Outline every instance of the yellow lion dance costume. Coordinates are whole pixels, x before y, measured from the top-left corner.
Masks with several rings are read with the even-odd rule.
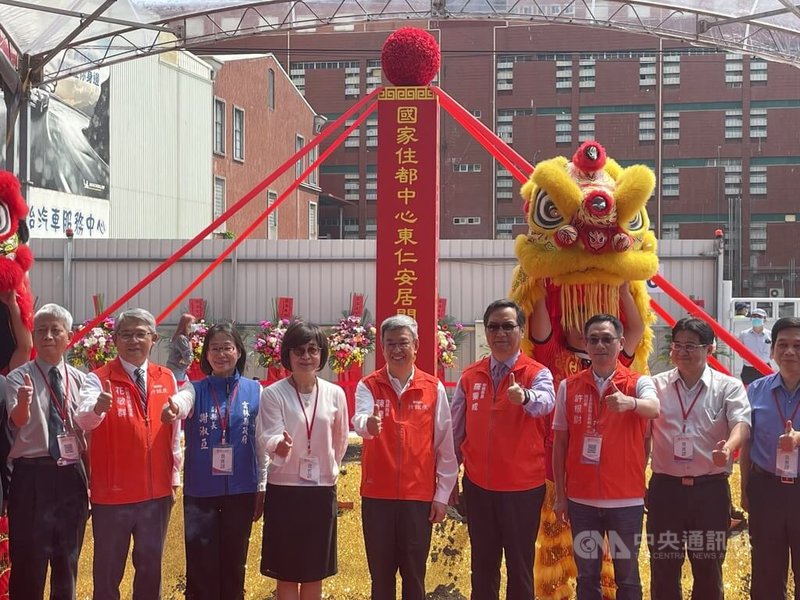
[[[517,236],[515,250],[519,263],[514,272],[511,296],[531,318],[545,308],[551,332],[547,342],[533,340],[534,327],[528,326],[523,350],[551,369],[557,387],[564,378],[588,366],[570,340],[570,332],[581,332],[587,318],[599,313],[608,313],[620,317],[624,324],[637,319],[642,325],[641,337],[628,361],[634,370],[645,373],[652,346],[651,314],[645,281],[657,273],[656,239],[650,230],[646,204],[655,186],[655,176],[647,166],[635,165],[625,168],[606,156],[605,149],[593,140],[581,145],[571,159],[557,157],[538,163],[528,182],[521,187],[529,229],[528,234]],[[534,569],[535,595],[542,600],[564,600],[572,597],[577,572],[572,555],[572,537],[568,526],[558,522],[552,510],[553,496],[551,454],[548,450],[548,492],[543,509]],[[616,595],[611,562],[605,560],[602,576],[604,596],[613,599]],[[627,315],[622,308],[621,289],[631,298]]]

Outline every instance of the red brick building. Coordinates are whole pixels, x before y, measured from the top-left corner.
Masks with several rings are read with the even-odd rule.
[[[570,156],[583,139],[597,138],[621,164],[644,163],[655,169],[660,183],[648,207],[655,230],[665,239],[712,237],[716,228],[726,231],[726,277],[733,280],[735,295],[800,295],[796,272],[800,246],[789,241],[800,237],[795,191],[800,164],[800,71],[795,67],[655,37],[602,28],[486,21],[447,20],[421,23],[441,42],[442,60],[438,84],[531,162],[559,154]],[[338,27],[339,31],[293,32],[288,35],[235,40],[238,49],[268,49],[276,54],[313,108],[332,120],[382,82],[379,56],[392,24],[372,23]],[[441,172],[441,234],[443,238],[506,238],[526,231],[517,182],[449,116],[442,117]],[[372,117],[319,170],[322,189],[355,205],[343,209],[343,237],[375,236],[377,119]],[[322,231],[337,238],[339,211],[323,214]]]
[[[256,58],[233,58],[229,60],[207,59],[215,66],[214,97],[214,218],[234,204],[313,138],[320,119],[289,78],[280,63],[270,55]],[[316,170],[294,191],[281,204],[249,237],[257,239],[315,239],[318,235],[319,180]],[[304,160],[288,170],[229,220],[223,230],[237,236],[259,217],[288,187],[319,154],[315,148]]]

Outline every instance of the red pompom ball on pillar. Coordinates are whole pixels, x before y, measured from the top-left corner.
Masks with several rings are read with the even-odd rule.
[[[388,37],[383,46],[381,56],[383,74],[394,86],[425,86],[431,82],[439,69],[441,60],[439,45],[433,36],[425,30],[411,27],[405,27],[397,30]]]

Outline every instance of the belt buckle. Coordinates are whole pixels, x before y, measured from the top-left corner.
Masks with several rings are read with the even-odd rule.
[[[694,478],[692,477],[683,477],[682,476],[681,481],[682,486],[686,486],[690,487],[694,486]]]
[[[780,482],[783,484],[793,484],[796,482],[796,478],[794,477],[780,476]]]

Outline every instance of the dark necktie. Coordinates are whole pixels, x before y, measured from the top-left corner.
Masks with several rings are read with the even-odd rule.
[[[66,411],[65,400],[65,395],[61,375],[56,367],[52,367],[49,372],[49,385],[55,397],[51,402],[49,407],[48,418],[49,453],[56,460],[61,459],[58,442],[58,436],[64,432],[64,423],[59,410],[62,409]],[[57,400],[58,406],[55,405]]]
[[[509,369],[505,363],[496,363],[493,372],[493,384],[496,389]]]
[[[135,378],[135,382],[140,396],[140,400],[144,414],[147,415],[147,391],[144,379],[144,372],[142,368],[137,368],[134,370]]]

